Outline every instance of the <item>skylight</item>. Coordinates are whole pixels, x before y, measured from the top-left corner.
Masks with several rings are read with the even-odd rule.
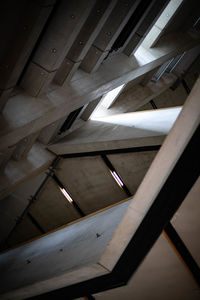
[[[171,0],[166,7],[154,25],[143,41],[142,43],[135,53],[137,55],[140,50],[140,47],[144,46],[147,47],[153,47],[158,40],[161,35],[163,31],[172,19],[180,6],[182,4],[183,0]]]

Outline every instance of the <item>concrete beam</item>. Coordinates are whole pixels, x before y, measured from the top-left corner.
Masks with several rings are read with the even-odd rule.
[[[116,0],[105,1],[98,0],[94,6],[90,14],[84,24],[72,46],[69,51],[66,57],[56,74],[54,81],[59,84],[62,85],[65,80],[70,81],[72,77],[75,73],[92,44],[99,33],[104,24],[108,18],[113,8],[116,3]]]
[[[61,119],[56,121],[42,129],[38,137],[38,141],[39,141],[44,144],[48,144],[55,138],[59,131],[59,130],[66,119],[66,117],[65,117]]]
[[[33,177],[39,174],[48,168],[54,160],[55,156],[44,148],[41,144],[35,143],[32,148],[28,154],[26,158],[18,162],[19,161],[10,160],[7,164],[4,170],[0,176],[0,200],[7,196],[11,194],[16,188],[24,182]]]
[[[137,7],[140,1],[140,0],[129,0],[125,2],[118,1],[108,19],[101,30],[94,42],[92,48],[88,52],[81,64],[81,68],[85,71],[90,73],[96,71],[108,53],[116,39],[125,25],[128,21],[130,17]]]
[[[1,151],[0,154],[0,170],[3,170],[5,167],[7,163],[11,157],[16,147],[15,145],[13,146],[8,148]]]
[[[1,49],[1,60],[0,64],[1,68],[0,85],[1,92],[0,105],[1,110],[4,107],[12,89],[16,84],[36,42],[52,10],[55,1],[53,1],[46,6],[43,1],[32,2],[22,1],[19,4],[15,1],[6,1],[1,8],[1,38],[4,42],[4,45]]]
[[[111,106],[109,109],[104,109],[106,108],[101,107],[100,111],[95,113],[95,118],[97,118],[107,116],[124,113],[129,112],[133,112],[137,110],[144,105],[161,94],[168,89],[174,83],[177,78],[177,77],[172,74],[165,74],[157,83],[149,82],[145,87],[140,84],[135,85],[131,86],[131,85],[126,89],[118,96],[116,100]]]
[[[89,0],[83,2],[79,0],[71,1],[66,1],[62,0],[59,4],[40,42],[32,59],[32,62],[25,73],[21,81],[21,85],[29,94],[33,96],[37,96],[43,93],[55,75],[55,71],[59,68],[61,64],[69,50],[80,31],[91,10],[95,3],[95,1]]]
[[[87,104],[83,111],[83,112],[80,116],[81,119],[85,121],[87,121],[95,109],[98,105],[102,97],[101,97],[99,98],[98,98],[94,100]]]
[[[9,251],[0,255],[0,264],[3,274],[2,278],[1,299],[22,299],[67,286],[61,293],[62,297],[66,297],[65,289],[69,288],[67,295],[73,296],[78,295],[83,295],[83,291],[90,285],[89,291],[99,291],[99,287],[92,285],[89,279],[107,274],[105,282],[100,280],[100,288],[110,288],[105,283],[109,281],[112,288],[114,284],[125,284],[130,276],[130,265],[124,265],[124,261],[120,262],[129,246],[129,262],[134,261],[133,270],[135,270],[139,263],[158,237],[167,220],[171,217],[181,203],[179,200],[173,207],[174,198],[168,200],[169,194],[173,195],[173,190],[162,190],[167,186],[173,188],[178,183],[178,187],[181,192],[182,201],[198,178],[195,158],[196,159],[199,149],[190,150],[190,142],[195,140],[195,147],[198,143],[197,128],[199,128],[200,112],[199,102],[200,86],[200,79],[198,79],[183,109],[146,175],[128,207],[126,202],[83,221],[64,228],[18,248]],[[189,180],[187,187],[183,187],[181,180],[175,177],[171,177],[178,168],[180,172],[184,170],[181,166],[182,161],[189,168],[191,161],[184,162],[185,154],[196,153],[192,163],[192,169],[189,169],[192,180],[184,178],[185,183]],[[159,219],[154,214],[150,213],[150,219],[146,220],[147,214],[158,204],[158,212],[163,212]],[[76,283],[82,283],[79,291],[78,286],[70,287]],[[159,198],[160,193],[165,194],[164,200]],[[142,234],[137,232],[143,226]],[[155,227],[151,228],[151,220]],[[124,270],[129,272],[123,276]],[[117,224],[122,217],[121,221],[115,230]],[[152,230],[149,236],[149,226]],[[58,295],[59,291],[52,292]],[[156,227],[158,221],[159,231]],[[121,268],[116,269],[121,263]],[[99,231],[103,233],[98,236]],[[47,300],[48,295],[41,295],[46,297]],[[195,171],[195,175],[190,172]],[[142,247],[142,256],[140,253]]]
[[[112,270],[116,263],[128,244],[131,238],[135,233],[150,208],[153,204],[156,198],[182,154],[199,125],[200,115],[199,97],[200,93],[200,79],[198,79],[187,100],[178,118],[154,160],[150,168],[146,174],[134,197],[134,198],[125,214],[112,239],[100,260],[101,265],[102,265],[110,270]],[[127,239],[124,239],[125,235]],[[117,248],[117,251],[113,250]]]
[[[12,158],[17,161],[21,160],[21,159],[25,158],[35,142],[36,142],[37,138],[39,134],[39,132],[35,132],[37,133],[34,133],[29,136],[28,136],[22,140],[17,144],[13,154],[12,153]]]
[[[48,149],[59,155],[63,154],[80,153],[124,148],[137,147],[141,147],[153,145],[161,145],[165,137],[168,133],[177,117],[181,109],[182,108],[174,108],[170,109],[164,109],[123,114],[105,117],[92,121],[88,121],[85,126],[84,126],[65,138],[61,139],[58,143],[50,145]]]
[[[0,255],[0,273],[3,269],[12,259],[12,268],[7,268],[2,279],[3,281],[0,289],[1,299],[7,299],[11,297],[13,300],[22,299],[33,296],[72,284],[82,280],[106,274],[109,272],[98,264],[98,260],[103,250],[109,241],[116,227],[120,221],[129,203],[126,201],[93,215],[74,222],[71,226],[66,225],[61,229],[33,241],[27,244]],[[83,238],[87,235],[87,239]],[[41,271],[34,271],[39,269]]]
[[[70,84],[65,84],[61,87],[54,86],[55,90],[38,99],[30,96],[24,92],[19,93],[10,98],[0,119],[0,149],[13,145],[25,137],[43,128],[65,116],[74,110],[99,97],[122,84],[138,78],[139,77],[162,64],[166,61],[188,49],[192,48],[199,43],[199,40],[192,38],[188,33],[177,33],[162,38],[159,42],[157,47],[153,49],[147,49],[143,48],[142,56],[138,57],[128,57],[122,54],[111,58],[100,67],[99,71],[91,75],[81,71],[76,74]]]

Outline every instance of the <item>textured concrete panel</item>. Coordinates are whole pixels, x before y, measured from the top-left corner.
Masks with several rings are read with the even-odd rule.
[[[74,224],[65,227],[48,235],[5,253],[0,255],[0,273],[5,272],[1,282],[0,293],[2,294],[8,292],[7,296],[1,295],[2,300],[8,297],[14,299],[23,299],[29,296],[34,295],[72,284],[85,279],[108,273],[106,269],[97,264],[99,258],[110,239],[116,227],[119,223],[129,203],[128,201],[99,213]],[[93,267],[97,268],[96,272]]]
[[[123,181],[127,186],[132,194],[134,194],[139,186],[144,177],[154,158],[157,152],[158,151],[148,151],[146,152],[130,153],[122,154],[108,155],[109,160],[110,160],[117,172],[119,174]]]
[[[79,213],[75,210],[73,206],[68,202],[59,189],[58,185],[53,181],[55,180],[51,179],[45,185],[43,191],[40,193],[38,198],[32,206],[30,210],[31,214],[46,232],[60,226],[68,223],[80,217]]]
[[[94,157],[74,158],[66,159],[62,160],[59,165],[56,173],[60,180],[64,185],[66,189],[70,194],[71,196],[78,204],[83,211],[83,212],[87,214],[98,210],[121,200],[127,198],[125,193],[117,184],[111,175],[108,168],[103,161],[99,155]]]

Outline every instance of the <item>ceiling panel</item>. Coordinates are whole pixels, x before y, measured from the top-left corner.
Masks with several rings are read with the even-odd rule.
[[[58,186],[52,178],[47,183],[36,201],[31,207],[30,212],[31,214],[45,231],[48,231],[60,226],[68,223],[75,219],[80,218],[79,214],[74,208],[66,199],[60,191]]]
[[[147,171],[157,152],[158,151],[143,151],[145,152],[128,153],[120,154],[108,155],[108,157],[114,167],[132,194],[134,194],[144,177]]]
[[[41,233],[39,229],[34,225],[29,217],[30,216],[26,216],[19,224],[15,229],[11,235],[8,240],[8,246],[12,246],[17,244],[31,239],[34,237],[41,235]]]
[[[72,197],[83,211],[86,214],[93,212],[126,198],[127,198],[125,193],[117,184],[114,180],[110,173],[108,168],[105,164],[100,156],[92,156],[94,157],[71,158],[63,159],[59,165],[58,169],[56,173],[60,180],[63,184]]]

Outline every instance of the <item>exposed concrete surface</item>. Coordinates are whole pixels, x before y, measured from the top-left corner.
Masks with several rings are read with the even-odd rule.
[[[181,109],[182,108],[173,108],[171,109],[155,110],[140,112],[117,115],[96,119],[98,120],[86,122],[86,125],[76,131],[65,138],[61,139],[59,142],[48,147],[52,151],[58,154],[76,153],[106,149],[135,147],[140,146],[161,144],[163,139],[168,133],[177,117]]]
[[[147,152],[130,153],[122,154],[108,155],[108,157],[115,169],[122,179],[132,194],[134,194],[142,181],[155,156],[157,153],[157,151],[149,151]]]
[[[187,270],[163,235],[161,235],[140,266],[128,283],[128,285],[93,295],[97,300],[130,300],[134,299],[139,300],[159,300],[161,299],[166,300],[170,299],[177,300],[199,300],[200,296],[200,290],[190,274]]]
[[[111,175],[109,170],[100,156],[95,156],[93,157],[71,158],[63,159],[59,164],[56,173],[59,178],[73,199],[77,202],[79,206],[85,214],[88,214],[103,208],[126,198],[128,197],[125,192],[120,188]]]
[[[3,172],[1,172],[0,179],[0,200],[7,196],[11,194],[19,185],[37,175],[48,168],[54,160],[55,156],[44,148],[41,144],[35,143],[30,151],[27,156],[27,157],[18,162],[19,161],[10,160],[6,166]]]
[[[64,225],[76,219],[80,218],[79,213],[75,209],[66,199],[61,192],[56,184],[53,179],[50,179],[41,192],[36,202],[31,206],[30,211],[31,214],[41,226],[44,230],[46,232],[50,230],[54,229],[62,225]]]
[[[9,296],[1,296],[2,300],[11,297],[14,299],[24,299],[23,287],[27,287],[29,291],[30,295],[32,295],[54,289],[56,283],[58,288],[69,284],[68,280],[63,280],[65,273],[70,272],[79,268],[96,263],[106,245],[109,241],[117,225],[120,221],[129,203],[128,201],[85,219],[79,222],[31,242],[25,245],[0,255],[0,271],[4,274],[2,278],[0,291],[1,295],[7,292]],[[21,296],[16,294],[14,290],[22,288]]]
[[[29,203],[30,197],[34,195],[41,183],[45,177],[45,173],[41,173],[41,174],[37,176],[25,183],[16,189],[14,193],[0,201],[0,226],[1,230],[0,235],[0,243],[4,243],[4,241],[8,235],[15,225],[18,219],[22,214],[22,213]],[[15,241],[19,241],[24,240],[19,236],[23,235],[23,232],[27,232],[30,234],[24,233],[29,238],[35,235],[25,226],[19,230],[18,237],[16,232],[15,235]],[[41,234],[37,230],[37,234]],[[11,239],[8,240],[11,242]]]

